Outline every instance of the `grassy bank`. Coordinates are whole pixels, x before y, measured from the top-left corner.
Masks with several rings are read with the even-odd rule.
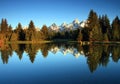
[[[36,44],[43,43],[51,43],[53,41],[8,41],[5,43],[10,44],[15,44],[13,43],[20,44],[35,44],[38,43]]]

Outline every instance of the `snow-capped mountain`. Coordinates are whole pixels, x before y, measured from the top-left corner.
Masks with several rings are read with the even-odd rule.
[[[77,19],[75,19],[72,23],[74,28],[80,28],[80,21]]]
[[[79,28],[80,29],[85,28],[83,27],[87,26],[87,20],[85,21],[80,22],[78,19],[74,19],[76,20],[73,20],[73,22],[68,24],[65,22],[63,23],[59,26],[57,26],[54,22],[50,27],[49,26],[50,30],[58,32],[59,31],[66,31],[75,30]]]
[[[59,31],[59,27],[54,23],[49,27],[50,30],[58,32]]]
[[[82,28],[87,27],[88,21],[86,20],[87,21],[82,21],[80,24],[80,25]]]
[[[75,29],[80,28],[80,21],[77,19],[75,19],[72,23],[68,24],[64,23],[60,26],[60,30],[68,31],[73,30],[77,30]]]

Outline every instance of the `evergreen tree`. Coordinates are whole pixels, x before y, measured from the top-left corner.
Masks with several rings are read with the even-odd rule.
[[[112,23],[112,31],[113,41],[120,41],[120,20],[118,16],[116,16]]]
[[[1,32],[6,33],[4,32],[8,31],[8,24],[6,19],[2,19],[1,24]]]
[[[35,26],[33,21],[31,20],[29,24],[28,30],[31,31],[35,31]]]
[[[0,27],[2,28],[0,29],[2,34],[3,38],[2,40],[6,42],[7,41],[10,39],[11,32],[10,34],[8,24],[6,19],[2,19]]]
[[[102,35],[99,22],[97,14],[92,10],[91,10],[89,14],[88,21],[88,27],[90,31],[89,36],[89,40],[92,41],[101,41],[102,39]]]
[[[42,38],[46,40],[50,37],[48,37],[49,33],[48,29],[46,25],[43,25],[42,29],[41,30],[42,34],[43,32],[44,38]]]
[[[107,15],[102,15],[102,17],[99,17],[99,21],[102,32],[103,36],[103,41],[107,41],[111,39],[111,30],[109,18],[108,19]],[[105,37],[105,38],[104,39],[104,37]]]
[[[12,32],[12,27],[13,26],[9,25],[8,30],[10,32]]]
[[[12,32],[13,34],[12,28],[12,27],[13,26],[9,25],[7,34],[8,40],[9,41],[11,40]]]
[[[21,23],[18,23],[18,25],[15,31],[16,31],[18,38],[18,40],[20,40],[24,41],[25,39],[25,34],[22,28],[22,27]]]
[[[31,20],[29,24],[28,29],[26,32],[26,37],[25,37],[27,41],[34,41],[35,33],[35,27],[33,21]]]
[[[89,37],[90,33],[89,35],[90,31],[89,28],[85,27],[82,31],[82,33],[83,39],[81,40],[85,41],[89,41],[89,39],[90,35]]]
[[[83,36],[81,31],[80,30],[77,38],[77,41],[83,41]]]
[[[77,40],[78,35],[81,30],[79,29],[75,30],[73,30],[72,37],[73,40]],[[70,32],[70,34],[71,34],[71,33]]]

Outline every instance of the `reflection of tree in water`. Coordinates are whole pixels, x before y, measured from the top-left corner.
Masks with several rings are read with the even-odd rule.
[[[85,56],[88,56],[89,52],[89,45],[82,45],[83,51]]]
[[[48,50],[50,49],[50,45],[48,44],[44,44],[40,46],[42,47],[40,48],[43,56],[44,56],[45,59],[48,55]]]
[[[21,61],[24,51],[28,54],[29,57],[31,62],[33,63],[35,59],[36,55],[38,52],[38,50],[41,50],[41,52],[44,58],[46,58],[48,55],[49,51],[53,50],[54,55],[57,51],[61,52],[61,47],[64,51],[66,48],[66,50],[70,49],[71,50],[72,48],[74,53],[74,49],[78,51],[75,51],[81,54],[82,54],[87,57],[87,63],[89,68],[91,72],[94,72],[100,65],[103,66],[107,67],[108,62],[109,64],[110,53],[111,55],[111,56],[114,62],[118,62],[118,61],[120,58],[120,46],[108,45],[82,45],[75,43],[49,43],[47,44],[14,44],[2,46],[0,50],[1,54],[1,58],[3,62],[4,63],[8,63],[9,56],[12,56],[13,51],[16,52],[19,57],[19,58]],[[55,50],[52,49],[56,48],[55,49]],[[73,52],[72,54],[74,54]],[[56,49],[57,48],[59,49]]]
[[[102,47],[100,46],[90,46],[89,50],[89,54],[87,60],[88,65],[91,72],[92,72],[96,70],[100,59],[102,55]]]
[[[16,48],[17,47],[15,51],[19,57],[20,61],[21,60],[24,52],[25,46],[25,44],[16,44]]]
[[[6,63],[7,65],[8,61],[9,55],[7,51],[8,50],[1,50],[1,56],[3,63]]]
[[[120,58],[120,46],[116,45],[114,46],[112,46],[112,58],[114,62],[118,62],[118,61]]]
[[[7,65],[9,57],[10,56],[12,56],[12,50],[10,46],[9,45],[5,45],[1,47],[3,48],[0,50],[1,54],[1,58],[3,62],[4,65],[6,63]]]
[[[103,46],[103,47],[102,51],[103,49],[102,54],[102,55],[100,59],[100,63],[99,64],[103,66],[107,66],[107,65],[109,61],[110,49],[111,49],[110,46],[107,45]]]
[[[39,48],[37,44],[27,44],[26,47],[25,51],[27,52],[30,59],[33,64],[34,61]]]

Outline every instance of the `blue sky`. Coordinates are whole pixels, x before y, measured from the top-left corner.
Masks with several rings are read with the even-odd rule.
[[[64,22],[68,23],[72,22],[75,18],[77,18],[81,21],[87,19],[89,12],[92,8],[95,12],[97,12],[98,15],[107,14],[111,21],[113,20],[115,16],[119,16],[120,18],[120,0],[0,0],[0,19],[5,18],[7,19],[9,24],[10,24],[14,27],[16,27],[19,21],[24,26],[28,26],[30,20],[33,20],[35,25],[39,27],[43,27],[41,26],[45,24],[48,26],[49,26],[53,23],[56,23],[58,25],[62,24]]]

